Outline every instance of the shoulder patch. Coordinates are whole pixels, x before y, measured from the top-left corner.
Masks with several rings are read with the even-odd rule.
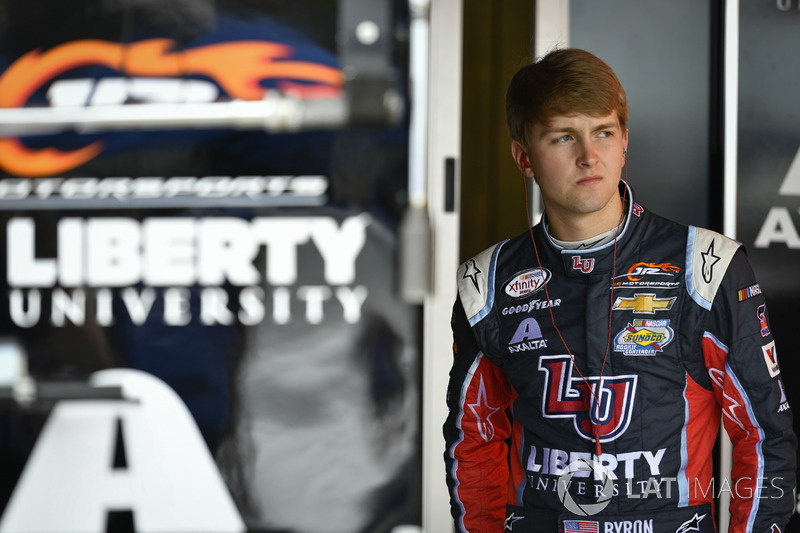
[[[694,301],[706,310],[710,309],[723,278],[732,259],[740,244],[725,236],[711,230],[690,226],[688,234],[686,254],[686,272],[687,290]]]
[[[458,292],[470,325],[474,325],[487,315],[494,302],[495,273],[497,256],[506,240],[487,249],[464,263],[458,268],[457,275]]]

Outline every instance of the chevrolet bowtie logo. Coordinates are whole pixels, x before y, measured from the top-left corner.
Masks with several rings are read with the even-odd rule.
[[[665,311],[671,309],[677,297],[665,298],[658,298],[653,294],[636,294],[633,298],[623,297],[618,297],[613,306],[612,310],[629,310],[635,313],[653,314],[657,311]]]

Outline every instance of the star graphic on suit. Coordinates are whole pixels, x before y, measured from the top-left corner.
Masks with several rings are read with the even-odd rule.
[[[694,517],[680,525],[680,526],[675,533],[687,533],[693,531],[700,531],[699,525],[702,520],[706,517],[706,513],[700,516],[696,513],[695,513]]]
[[[705,252],[701,252],[702,262],[702,272],[703,280],[707,283],[711,283],[713,276],[713,266],[722,259],[714,253],[714,247],[715,241],[712,240],[708,248]]]
[[[483,272],[477,267],[475,259],[471,259],[465,263],[465,271],[462,279],[471,279],[476,290],[480,294],[480,289],[477,277]]]
[[[514,512],[513,512],[505,519],[504,530],[507,530],[512,531],[513,529],[513,524],[518,521],[524,518],[525,517],[519,516],[520,517],[515,516]]]
[[[468,405],[475,417],[479,433],[484,440],[488,442],[494,438],[495,429],[490,419],[490,417],[501,409],[498,407],[493,407],[488,404],[488,397],[483,377],[481,375],[479,385],[479,389],[477,395],[477,401]]]

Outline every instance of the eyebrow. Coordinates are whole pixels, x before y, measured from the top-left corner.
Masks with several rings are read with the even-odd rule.
[[[548,127],[542,132],[541,136],[546,136],[555,133],[576,133],[582,130],[577,128],[567,127]],[[613,122],[600,124],[592,130],[594,132],[602,130],[612,129],[616,128],[619,129],[619,125]]]

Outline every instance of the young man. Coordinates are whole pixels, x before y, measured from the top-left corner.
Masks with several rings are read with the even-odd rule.
[[[767,317],[765,300],[740,245],[718,233],[669,221],[643,209],[622,177],[628,139],[626,96],[616,76],[605,63],[584,50],[557,50],[517,72],[508,89],[506,105],[513,157],[523,174],[537,180],[546,210],[542,222],[515,238],[497,244],[461,265],[458,274],[458,297],[453,313],[454,359],[447,399],[450,411],[445,425],[447,477],[457,531],[482,533],[627,532],[679,533],[715,531],[714,499],[724,493],[732,495],[730,531],[775,533],[784,530],[794,506],[796,442]],[[732,480],[714,478],[712,453],[721,418],[734,445]]]

